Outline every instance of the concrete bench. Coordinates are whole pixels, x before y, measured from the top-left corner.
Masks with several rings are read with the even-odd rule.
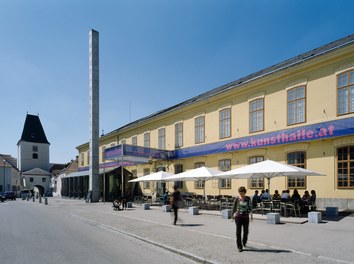
[[[199,213],[199,211],[198,207],[189,207],[188,210],[189,214],[196,215],[200,214]]]
[[[326,216],[338,216],[338,207],[326,207]]]
[[[221,211],[221,217],[224,219],[231,219],[232,210],[230,209],[225,209]]]
[[[169,205],[163,205],[162,207],[162,211],[165,212],[171,212],[171,206]]]
[[[147,203],[143,203],[142,205],[142,209],[145,210],[149,210],[150,209],[150,205]]]
[[[322,217],[321,212],[309,212],[308,215],[308,223],[321,223],[322,221]]]
[[[278,213],[268,213],[267,216],[267,223],[270,224],[280,224],[280,214]]]

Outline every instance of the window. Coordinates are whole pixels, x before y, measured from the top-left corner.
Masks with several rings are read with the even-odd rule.
[[[144,133],[144,147],[146,148],[150,148],[150,132],[146,132],[148,133]]]
[[[195,118],[195,144],[202,143],[205,141],[205,118],[204,116],[200,116],[200,117]]]
[[[219,160],[219,170],[223,171],[227,171],[231,169],[231,161],[230,159],[227,159],[223,160]],[[228,189],[232,188],[231,187],[231,179],[220,179],[219,182],[219,188]]]
[[[42,179],[42,183],[45,183],[46,182],[46,178],[43,177]]]
[[[250,129],[250,133],[251,133],[264,130],[263,122],[264,118],[264,99],[262,98],[251,101],[249,104],[249,115]]]
[[[89,166],[90,162],[90,151],[88,151],[87,154],[87,163]]]
[[[250,181],[250,188],[260,189],[264,189],[264,178],[251,178]],[[265,160],[263,156],[254,156],[249,158],[249,164],[252,164],[257,163]]]
[[[183,145],[183,123],[181,122],[176,124],[175,125],[175,146],[176,148],[184,146]]]
[[[231,136],[231,109],[229,108],[225,109],[224,109],[219,112],[219,138],[221,139],[226,138]]]
[[[341,74],[337,76],[337,114],[340,115],[352,113],[354,112],[354,70],[352,70]]]
[[[132,147],[133,145],[132,150],[134,152],[138,151],[137,150],[137,136],[133,136],[132,139]]]
[[[181,164],[176,164],[175,167],[175,174],[177,174],[183,172],[183,165]],[[178,189],[182,189],[183,187],[183,181],[175,181],[174,183],[175,187],[176,185]]]
[[[32,156],[33,159],[38,159],[38,154],[37,153],[33,153]]]
[[[337,149],[337,182],[338,188],[353,188],[354,186],[354,146],[346,146]]]
[[[306,168],[306,153],[304,152],[294,152],[292,153],[288,153],[287,156],[287,162],[288,164],[302,168]],[[288,188],[306,188],[306,176],[288,176],[287,178],[287,182]]]
[[[288,90],[287,95],[287,124],[290,125],[301,123],[305,122],[305,114],[306,110],[305,108],[306,104],[305,87],[301,86],[302,87],[298,87]]]
[[[80,158],[80,165],[83,166],[84,166],[84,153],[81,153]]]
[[[132,139],[132,144],[133,146],[137,146],[137,136],[133,136]]]
[[[165,148],[165,128],[161,128],[159,129],[158,130],[158,149],[160,149],[164,150]]]
[[[34,152],[38,152],[38,146],[32,146],[33,153]]]
[[[33,182],[34,180],[33,176],[32,178],[31,176],[29,179],[30,182]]]
[[[143,186],[144,189],[149,189],[150,187],[150,182],[148,182],[144,181]],[[150,170],[149,168],[145,168],[143,171],[143,175],[146,176],[144,175],[148,175],[150,174]]]
[[[196,189],[203,189],[205,185],[205,181],[201,180],[199,180],[195,181],[195,185],[194,183]],[[199,163],[195,163],[194,168],[199,168],[205,166],[204,162],[197,162]]]

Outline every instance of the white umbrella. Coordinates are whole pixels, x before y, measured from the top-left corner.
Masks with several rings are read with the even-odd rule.
[[[212,169],[205,166],[201,167],[184,172],[173,175],[164,179],[166,181],[206,181],[214,178],[214,176],[221,173],[223,171]],[[203,195],[205,198],[205,183],[204,185]]]
[[[170,176],[174,176],[174,174],[165,172],[164,171],[161,171],[154,173],[140,177],[137,178],[129,181],[130,182],[140,182],[157,181],[164,181],[165,179],[166,178]]]
[[[283,176],[324,176],[324,174],[319,173],[309,170],[298,167],[280,163],[270,160],[265,161],[256,163],[239,168],[232,170],[228,171],[215,175],[216,177],[225,178],[247,179],[254,178],[268,178],[268,189],[270,192],[270,179],[274,177]]]
[[[223,171],[212,169],[204,166],[202,167],[201,167],[184,172],[176,174],[172,176],[170,176],[164,179],[166,181],[188,181],[195,180],[193,181],[199,180],[206,181],[204,180],[212,179],[214,175],[219,174]]]

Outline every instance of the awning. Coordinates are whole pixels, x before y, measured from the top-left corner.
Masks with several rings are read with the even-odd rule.
[[[86,171],[80,171],[72,173],[69,174],[62,177],[63,178],[80,177],[85,176],[89,176],[89,170],[84,170]],[[104,168],[99,169],[99,174],[101,174],[108,173],[116,169],[121,166],[114,166],[116,167]]]

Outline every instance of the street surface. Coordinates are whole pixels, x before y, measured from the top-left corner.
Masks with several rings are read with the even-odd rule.
[[[276,225],[267,224],[264,220],[253,220],[250,224],[250,230],[248,246],[242,253],[237,252],[235,242],[235,224],[230,220],[222,219],[220,215],[211,215],[204,212],[199,215],[191,215],[182,209],[180,213],[180,221],[176,226],[172,225],[171,213],[162,212],[161,208],[152,206],[150,210],[142,210],[139,205],[124,211],[113,211],[110,203],[87,204],[82,200],[74,200],[49,197],[48,206],[37,202],[19,200],[0,203],[1,223],[0,233],[1,241],[0,249],[1,263],[146,263],[288,263],[354,263],[354,213],[346,216],[326,219],[320,224],[305,223],[301,224],[287,223]]]
[[[0,264],[17,264],[24,263],[29,264],[34,263],[38,264],[61,263],[83,263],[87,264],[92,263],[98,264],[113,263],[193,263],[178,255],[120,233],[103,227],[96,223],[87,221],[72,212],[86,209],[73,205],[52,207],[41,204],[30,202],[18,201],[7,201],[4,203],[0,203],[0,212],[1,216],[0,221]]]

